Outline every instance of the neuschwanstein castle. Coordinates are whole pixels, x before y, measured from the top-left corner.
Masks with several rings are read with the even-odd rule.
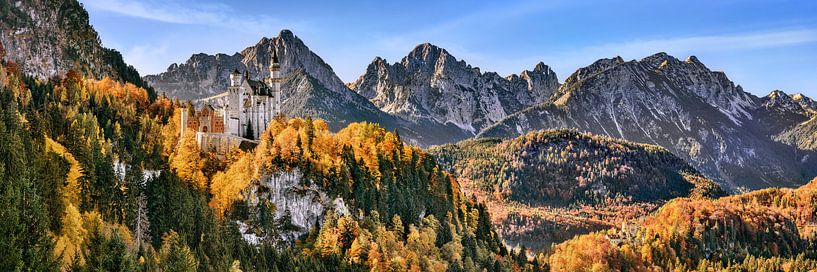
[[[281,110],[280,66],[278,60],[277,53],[273,50],[273,56],[269,68],[270,76],[261,81],[252,80],[246,70],[242,76],[236,68],[230,75],[230,84],[226,92],[204,99],[204,105],[199,109],[187,109],[181,111],[181,125],[180,134],[195,132],[198,145],[203,150],[212,150],[221,154],[225,154],[236,148],[256,144],[261,133],[266,130],[268,124]],[[218,102],[221,106],[214,108],[210,102]]]

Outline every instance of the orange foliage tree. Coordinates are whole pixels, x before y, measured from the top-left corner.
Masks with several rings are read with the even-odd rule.
[[[170,158],[170,166],[172,170],[174,170],[181,179],[191,183],[201,190],[206,190],[208,180],[202,170],[204,166],[204,160],[198,147],[194,134],[190,133],[187,133],[182,136],[182,141],[175,153],[172,154]]]

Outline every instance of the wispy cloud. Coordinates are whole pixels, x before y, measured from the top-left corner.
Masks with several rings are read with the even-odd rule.
[[[642,55],[647,52],[656,52],[660,51],[675,52],[687,52],[691,51],[702,52],[708,52],[728,50],[738,50],[793,45],[813,42],[817,41],[817,29],[802,29],[798,30],[787,30],[720,35],[706,36],[686,37],[665,39],[645,40],[636,40],[631,42],[608,44],[600,46],[584,48],[583,53],[597,52],[602,53],[617,52],[621,55]]]
[[[381,49],[386,50],[392,53],[396,51],[403,53],[418,44],[430,41],[443,39],[447,41],[448,48],[455,47],[459,47],[459,43],[464,41],[454,41],[449,38],[454,34],[465,32],[470,33],[474,30],[511,19],[527,16],[549,10],[561,8],[567,5],[572,5],[576,3],[569,1],[523,1],[515,3],[504,3],[486,8],[467,14],[436,23],[429,26],[422,26],[414,30],[378,38],[374,43]]]
[[[284,24],[280,20],[267,16],[261,16],[237,15],[231,7],[227,5],[214,3],[197,3],[193,5],[184,5],[170,1],[163,1],[159,2],[145,1],[101,0],[88,0],[82,2],[89,8],[114,13],[126,16],[167,23],[178,24],[215,26],[219,27],[228,26],[239,31],[256,33],[268,30],[273,26],[279,26]]]
[[[509,58],[492,54],[488,55],[463,50],[461,56],[465,60],[478,66],[482,65],[488,72],[493,69],[502,74],[515,73],[538,62],[542,61],[554,68],[560,78],[564,78],[577,69],[588,65],[600,58],[620,56],[626,59],[639,59],[658,52],[666,52],[677,57],[685,57],[689,55],[698,55],[728,51],[733,53],[755,49],[783,47],[813,43],[817,42],[817,29],[796,29],[794,30],[769,30],[761,32],[741,33],[735,33],[720,35],[709,35],[654,39],[643,39],[587,46],[541,54],[535,54],[518,58]]]

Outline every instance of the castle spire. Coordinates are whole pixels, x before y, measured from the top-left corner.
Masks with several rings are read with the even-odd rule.
[[[230,80],[230,86],[235,87],[239,85],[239,80],[241,75],[237,69],[234,69],[229,76]]]
[[[276,48],[273,46],[271,62],[269,68],[270,75],[267,79],[267,85],[271,90],[271,94],[273,97],[273,109],[275,114],[280,113],[281,108],[281,104],[280,73],[280,66]]]

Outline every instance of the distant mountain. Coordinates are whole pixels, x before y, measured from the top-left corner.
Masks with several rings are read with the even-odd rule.
[[[74,0],[44,1],[40,0],[27,0],[23,1],[0,1],[0,43],[6,52],[6,59],[14,61],[22,65],[22,70],[27,74],[42,78],[64,75],[70,69],[95,77],[109,76],[117,80],[131,82],[138,86],[147,88],[150,95],[153,95],[152,90],[144,83],[136,70],[124,62],[120,53],[115,50],[103,47],[98,34],[89,23],[88,13],[78,1]]]
[[[494,224],[507,243],[540,250],[574,236],[619,225],[622,221],[647,214],[664,202],[677,197],[717,197],[725,194],[714,182],[706,178],[686,162],[661,147],[568,130],[532,131],[513,139],[483,139],[462,141],[456,144],[434,147],[428,150],[445,169],[457,176],[465,192],[488,204]]]
[[[252,79],[261,79],[269,75],[268,67],[273,50],[277,50],[281,66],[281,73],[284,78],[282,86],[284,91],[282,111],[289,116],[310,116],[327,120],[333,130],[339,129],[352,122],[364,121],[375,122],[391,130],[397,129],[406,140],[415,144],[426,145],[446,143],[447,139],[461,139],[468,136],[454,125],[438,124],[423,120],[411,122],[384,112],[379,109],[367,99],[350,90],[326,63],[289,30],[283,30],[276,38],[263,38],[256,44],[232,55],[219,54],[215,55],[199,54],[193,55],[185,64],[171,64],[166,72],[156,75],[149,75],[144,77],[158,92],[182,99],[198,99],[224,92],[227,88],[229,73],[234,69],[248,71]],[[420,134],[420,127],[425,130]]]
[[[493,72],[482,73],[479,68],[472,67],[463,61],[458,60],[444,49],[425,43],[418,46],[399,62],[391,64],[379,57],[375,58],[362,75],[354,82],[349,84],[350,88],[369,99],[382,110],[410,120],[430,120],[437,123],[454,124],[464,130],[474,134],[483,128],[496,122],[517,111],[545,101],[559,85],[556,75],[550,68],[542,63],[537,64],[532,71],[524,71],[518,75],[512,75],[504,78]]]
[[[779,90],[775,90],[762,99],[762,107],[758,110],[766,112],[760,120],[759,128],[764,130],[768,134],[776,141],[790,145],[803,150],[813,151],[817,149],[817,104],[808,97],[801,94],[797,94],[789,95]]]
[[[619,57],[599,60],[587,67],[580,69],[570,76],[548,101],[516,113],[481,132],[477,137],[513,137],[531,130],[546,128],[572,128],[634,141],[658,145],[691,162],[697,169],[732,189],[740,187],[757,188],[773,186],[797,186],[817,174],[817,160],[812,152],[797,149],[783,141],[775,141],[773,137],[796,126],[809,118],[809,113],[790,97],[774,93],[764,98],[755,97],[730,81],[723,72],[711,71],[694,56],[682,61],[662,52],[639,60],[625,61]],[[801,96],[800,101],[811,101]]]

